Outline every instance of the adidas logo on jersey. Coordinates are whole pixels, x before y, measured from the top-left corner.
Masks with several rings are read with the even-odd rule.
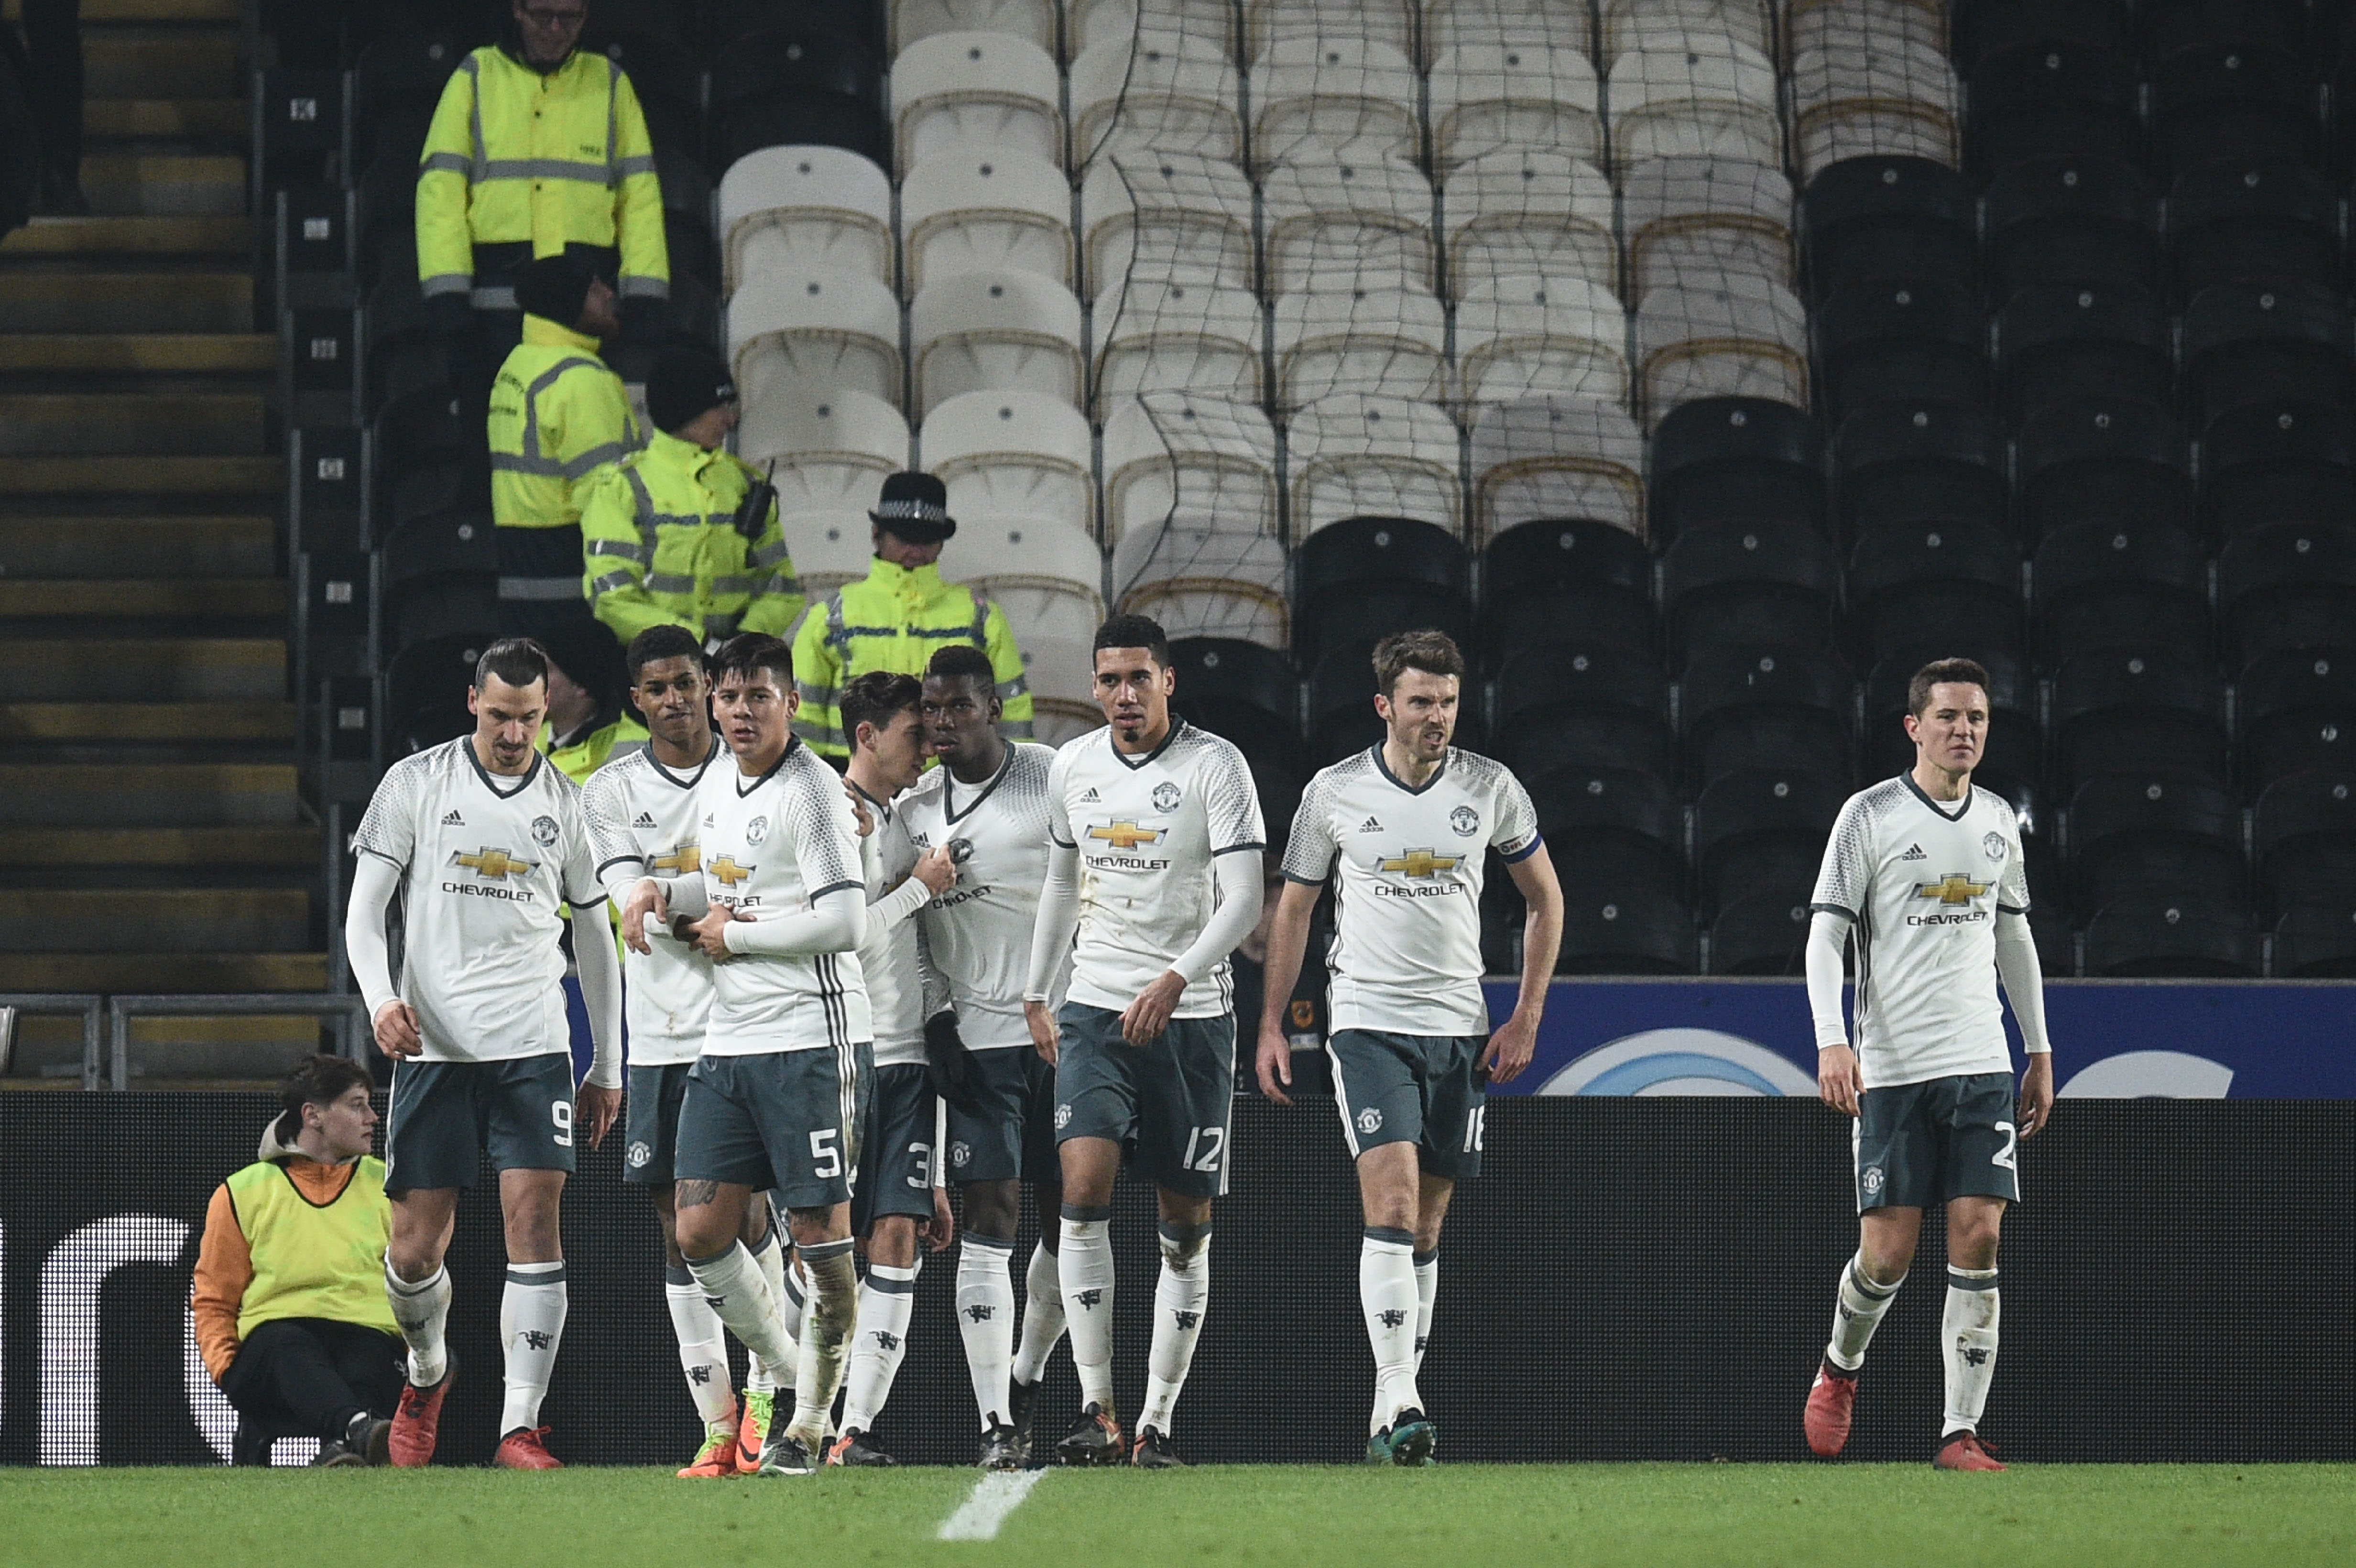
[[[649,813],[642,811],[632,824],[634,828],[642,829],[650,829],[658,826]]]
[[[461,827],[465,826],[463,817],[457,810],[452,809],[442,818],[441,825],[447,827]]]
[[[1919,861],[1928,858],[1919,844],[1912,844],[1899,858],[1903,861]]]
[[[1084,793],[1081,798],[1083,803],[1097,802],[1099,798],[1098,792],[1092,786]]]
[[[1382,827],[1377,818],[1370,816],[1358,828],[1359,833],[1376,833],[1382,831]]]

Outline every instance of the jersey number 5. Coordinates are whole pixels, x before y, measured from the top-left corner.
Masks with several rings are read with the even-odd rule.
[[[810,1132],[809,1136],[813,1163],[813,1174],[819,1179],[830,1179],[841,1174],[843,1167],[841,1150],[837,1146],[838,1129],[826,1128]]]

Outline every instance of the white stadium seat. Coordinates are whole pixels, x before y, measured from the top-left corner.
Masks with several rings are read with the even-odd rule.
[[[1430,65],[1447,49],[1494,44],[1526,44],[1572,48],[1584,52],[1590,50],[1591,31],[1586,7],[1558,0],[1424,0],[1421,33],[1424,62]]]
[[[1622,191],[1622,222],[1626,239],[1626,286],[1631,300],[1639,304],[1649,288],[1665,284],[1698,283],[1726,273],[1755,274],[1788,286],[1792,279],[1792,188],[1782,171],[1746,162],[1704,158],[1650,159],[1629,169]]]
[[[1612,172],[1617,178],[1635,163],[1655,157],[1700,155],[1744,159],[1773,166],[1783,164],[1776,71],[1763,53],[1722,36],[1648,32],[1639,34],[1609,69],[1607,78]]]
[[[1945,53],[1947,0],[1787,0],[1786,34],[1790,52],[1794,58],[1803,49],[1840,42],[1925,43]]]
[[[1119,399],[1137,393],[1167,389],[1191,390],[1206,397],[1257,402],[1262,400],[1263,312],[1251,291],[1183,280],[1166,283],[1134,276],[1125,283],[1116,281],[1097,295],[1090,316],[1095,353],[1094,400],[1099,417]]]
[[[1056,42],[1057,0],[892,0],[890,10],[890,44],[894,56],[920,38],[944,33],[972,31],[1007,34],[1020,37],[1044,49],[1054,50]]]
[[[1601,0],[1599,58],[1607,69],[1645,32],[1682,32],[1726,37],[1772,59],[1777,50],[1772,0]]]
[[[1029,389],[1077,405],[1083,390],[1082,319],[1078,302],[1069,290],[1049,279],[1023,272],[958,273],[929,284],[911,304],[909,316],[915,411],[921,417],[958,393],[980,389]]]
[[[739,158],[723,176],[718,191],[718,226],[724,241],[724,291],[730,293],[753,272],[783,267],[864,273],[887,285],[893,283],[894,250],[891,180],[886,173],[863,155],[830,146],[773,146]]]
[[[923,422],[919,443],[924,468],[945,481],[952,517],[1006,515],[1060,520],[1094,534],[1095,490],[1092,433],[1086,417],[1066,402],[1024,391],[975,391],[954,397],[933,411]]]
[[[1043,48],[1011,36],[980,32],[939,33],[916,40],[898,55],[891,69],[890,91],[895,120],[896,166],[907,170],[932,155],[969,146],[1001,146],[1023,150],[1049,162],[1061,163],[1064,152],[1061,76],[1053,55]]]
[[[1431,187],[1419,168],[1400,157],[1383,155],[1376,145],[1362,143],[1337,149],[1316,148],[1301,161],[1269,171],[1262,186],[1262,213],[1268,291],[1277,296],[1339,271],[1352,276],[1377,277],[1388,272],[1430,290],[1435,281]]]
[[[1643,418],[1650,431],[1676,405],[1704,397],[1747,396],[1780,400],[1804,409],[1808,406],[1806,315],[1804,308],[1787,289],[1764,278],[1730,274],[1710,286],[1659,286],[1649,292],[1634,316]]]
[[[771,397],[845,390],[863,392],[898,405],[903,382],[899,304],[892,290],[869,275],[812,269],[781,268],[760,272],[743,280],[726,309],[727,352],[742,402],[749,405]]]
[[[1541,518],[1585,517],[1602,521],[1644,538],[1644,441],[1634,421],[1618,405],[1555,395],[1481,408],[1469,431],[1476,545],[1520,523]]]
[[[798,580],[813,603],[821,600],[846,582],[865,577],[873,560],[873,525],[865,508],[844,507],[819,511],[781,512],[780,519]]]
[[[906,292],[912,296],[930,281],[961,272],[1011,271],[1033,272],[1069,287],[1074,269],[1070,187],[1059,165],[1016,149],[967,147],[932,155],[909,170],[903,184],[901,203]]]
[[[1792,83],[1794,154],[1803,183],[1833,162],[1866,155],[1915,155],[1954,165],[1958,159],[1958,91],[1953,71],[1937,45],[1925,39],[1880,37],[1813,45],[1794,49]]]
[[[1037,643],[1087,643],[1104,618],[1104,559],[1091,534],[1067,522],[1016,514],[961,515],[953,510],[958,528],[943,549],[939,563],[944,579],[976,585],[999,603],[1020,647]]]
[[[1239,72],[1216,38],[1204,33],[1151,30],[1095,45],[1074,59],[1070,69],[1071,166],[1077,170],[1109,153],[1142,147],[1192,153],[1240,164],[1244,150]]]
[[[1497,152],[1458,165],[1447,177],[1442,197],[1448,272],[1452,293],[1485,278],[1517,272],[1584,277],[1611,288],[1618,282],[1618,246],[1612,186],[1598,168],[1558,151]]]
[[[1370,146],[1411,164],[1419,155],[1420,128],[1417,109],[1420,83],[1404,49],[1345,36],[1336,38],[1289,38],[1276,41],[1254,67],[1251,80],[1253,165],[1258,174],[1344,144]]]
[[[1629,386],[1625,315],[1616,296],[1605,286],[1578,278],[1549,278],[1525,273],[1481,281],[1466,289],[1457,309],[1457,398],[1465,404],[1516,400],[1548,392],[1625,405]]]
[[[1436,57],[1429,77],[1433,170],[1442,176],[1467,159],[1491,154],[1553,150],[1590,163],[1601,161],[1603,143],[1598,77],[1582,47],[1494,42],[1449,48]]]
[[[1328,524],[1360,516],[1404,517],[1425,520],[1461,537],[1462,525],[1458,427],[1443,410],[1432,403],[1349,394],[1311,404],[1292,413],[1289,426],[1287,472],[1295,540]]]
[[[1272,48],[1304,40],[1359,40],[1376,44],[1405,57],[1412,51],[1413,20],[1410,0],[1244,0],[1246,59],[1257,71],[1268,62]]]
[[[1257,283],[1253,187],[1237,165],[1215,157],[1189,153],[1129,150],[1100,157],[1091,165],[1081,190],[1085,280],[1091,298],[1133,273],[1150,280],[1188,279],[1250,291]]]
[[[1251,534],[1202,526],[1202,518],[1182,514],[1161,526],[1127,534],[1114,549],[1115,602],[1124,613],[1146,614],[1160,623],[1170,636],[1234,637],[1286,652],[1290,644],[1287,559],[1280,540],[1274,533]]]
[[[1102,442],[1107,535],[1118,544],[1141,529],[1158,529],[1182,515],[1208,528],[1275,536],[1280,528],[1276,436],[1267,415],[1254,403],[1215,400],[1182,391],[1156,391],[1118,400],[1106,420]]]
[[[1087,637],[1050,639],[1043,636],[1017,640],[1034,708],[1033,739],[1057,748],[1103,725],[1102,714],[1093,702],[1093,626]]]
[[[1448,393],[1447,320],[1439,300],[1428,291],[1371,277],[1362,282],[1344,274],[1320,279],[1278,298],[1273,310],[1273,365],[1276,400],[1281,407],[1296,407],[1344,391],[1437,402]]]
[[[1227,0],[1143,0],[1141,7],[1139,0],[1066,0],[1066,49],[1076,67],[1078,56],[1112,41],[1122,45],[1144,32],[1176,32],[1209,42],[1230,60],[1236,58],[1235,14]]]
[[[873,507],[884,476],[908,467],[912,451],[907,422],[893,404],[866,393],[847,390],[830,393],[793,391],[746,401],[736,434],[737,454],[758,469],[773,464],[781,512],[813,512]]]

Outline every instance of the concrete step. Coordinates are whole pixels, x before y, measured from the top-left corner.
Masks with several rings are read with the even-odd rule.
[[[252,220],[244,216],[186,215],[163,217],[38,217],[0,240],[0,261],[48,258],[247,256],[253,241]]]
[[[117,828],[46,828],[0,827],[0,867],[219,868],[243,873],[274,870],[312,871],[319,864],[319,830],[314,824],[278,827]]]
[[[0,272],[0,320],[10,333],[42,334],[181,333],[198,334],[251,334],[254,329],[252,276],[242,272]]]
[[[248,578],[220,580],[187,578],[168,580],[122,579],[0,581],[0,617],[50,618],[111,617],[153,619],[201,617],[275,618],[286,613],[285,584],[276,580]]]
[[[211,578],[273,577],[277,571],[274,521],[267,516],[117,517],[69,516],[0,517],[0,579],[91,579],[115,574],[131,581],[164,575]]]
[[[18,334],[0,335],[0,375],[146,375],[249,377],[272,375],[278,366],[278,347],[275,337],[256,334]]]
[[[277,457],[161,456],[129,462],[114,456],[0,457],[0,498],[16,496],[95,497],[151,496],[236,502],[273,498],[284,491],[284,460]]]
[[[289,950],[274,952],[39,953],[0,951],[0,991],[55,991],[139,994],[317,991],[327,988],[327,955]]]
[[[294,706],[284,701],[155,703],[103,702],[0,702],[0,744],[210,745],[292,741],[297,719]],[[7,855],[0,851],[0,865],[6,864]]]
[[[152,98],[90,99],[84,103],[84,130],[86,138],[136,140],[189,139],[218,143],[241,143],[250,135],[251,119],[248,104],[239,98]]]
[[[298,823],[295,767],[288,763],[181,763],[73,764],[0,763],[0,827],[91,827],[109,830],[134,827],[293,827]]]
[[[243,213],[246,204],[246,167],[241,157],[209,154],[94,152],[84,155],[81,168],[81,186],[95,213],[130,216]]]
[[[134,890],[47,890],[0,900],[0,949],[20,954],[123,953],[130,952],[246,953],[295,950],[308,942],[310,894],[302,889]]]
[[[85,31],[83,41],[86,99],[198,98],[235,97],[240,91],[236,33],[229,29],[189,31],[160,27],[153,29],[132,27]]]
[[[134,691],[147,702],[245,700],[278,701],[285,698],[287,647],[282,640],[260,638],[156,638],[131,639],[14,638],[0,642],[0,689],[13,701],[108,701]]]
[[[0,453],[14,455],[256,455],[266,451],[266,403],[260,393],[195,392],[191,393],[79,393],[0,396]]]

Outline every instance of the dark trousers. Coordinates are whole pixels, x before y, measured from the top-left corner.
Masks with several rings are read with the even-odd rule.
[[[267,1464],[269,1442],[279,1436],[308,1436],[341,1440],[354,1416],[363,1411],[388,1417],[395,1407],[403,1374],[401,1339],[368,1326],[316,1318],[287,1318],[260,1324],[242,1343],[220,1386],[241,1418],[232,1460],[237,1463]]]
[[[27,86],[41,142],[41,162],[46,170],[70,177],[77,176],[81,156],[84,79],[83,57],[79,29],[80,0],[22,0],[22,26],[33,71]]]

